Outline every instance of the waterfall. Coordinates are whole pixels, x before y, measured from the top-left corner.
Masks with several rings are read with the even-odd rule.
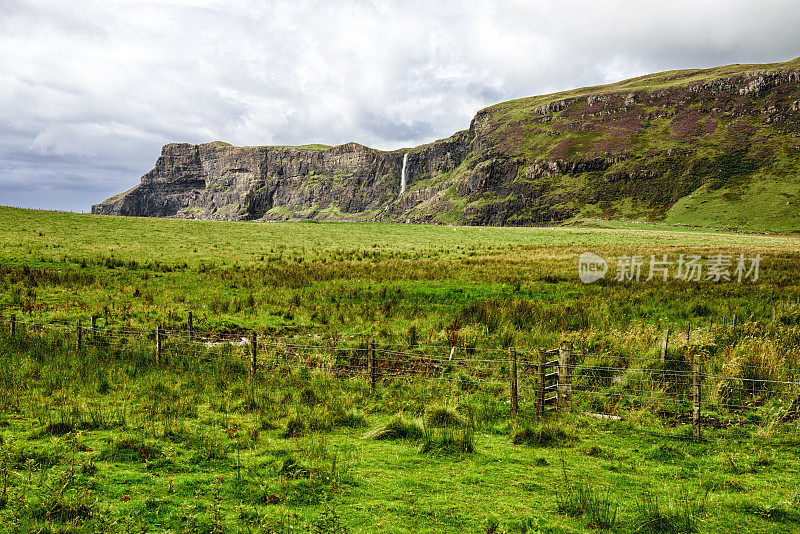
[[[408,153],[404,154],[402,170],[401,172],[400,193],[401,196],[403,194],[406,188],[406,172]]]

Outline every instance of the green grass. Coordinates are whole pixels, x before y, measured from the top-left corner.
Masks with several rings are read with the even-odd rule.
[[[266,368],[252,382],[246,364],[200,348],[196,353],[170,352],[169,365],[155,366],[150,347],[133,343],[124,348],[115,342],[78,352],[58,336],[19,334],[15,340],[0,332],[3,354],[0,377],[5,394],[0,404],[0,482],[5,500],[0,508],[0,521],[8,532],[54,531],[243,532],[336,531],[481,532],[493,524],[498,532],[584,532],[612,528],[617,532],[722,532],[737,528],[752,532],[791,532],[798,527],[797,430],[794,424],[772,426],[768,434],[758,423],[742,422],[721,430],[707,429],[705,443],[692,443],[654,422],[616,421],[602,421],[574,413],[546,419],[537,436],[555,436],[568,427],[569,440],[533,445],[518,441],[503,398],[505,393],[479,381],[477,389],[466,392],[454,381],[381,382],[373,397],[360,377],[332,379],[322,370]],[[440,431],[453,424],[453,414],[439,403],[443,401],[483,415],[472,432],[469,451],[460,450],[461,436],[436,433],[427,438],[408,418],[394,415],[398,405],[427,406]],[[289,421],[312,422],[315,413],[327,418],[357,406],[366,410],[367,427],[403,429],[402,439],[364,439],[362,428],[343,425],[288,436],[284,430]],[[539,425],[524,402],[518,424]],[[487,398],[501,408],[488,417]]]
[[[497,346],[504,330],[515,330],[521,342],[534,343],[533,334],[552,339],[560,335],[568,309],[580,309],[585,321],[604,331],[609,326],[626,327],[633,322],[682,324],[697,306],[710,307],[704,314],[720,316],[740,308],[761,316],[770,315],[773,300],[797,296],[789,281],[800,241],[796,237],[755,235],[662,225],[599,222],[552,228],[502,228],[450,227],[372,223],[248,223],[120,218],[0,208],[0,307],[49,320],[73,320],[97,313],[115,324],[126,323],[148,327],[180,325],[192,310],[198,330],[258,329],[265,333],[332,332],[357,337],[371,336],[388,341],[403,339],[412,325],[426,342],[443,342],[451,325],[487,346]],[[763,277],[756,285],[617,284],[585,286],[577,278],[576,257],[588,249],[610,258],[620,254],[738,253],[763,254]],[[614,308],[624,313],[608,316]]]
[[[728,227],[743,227],[773,231],[795,231],[800,225],[800,182],[794,176],[783,179],[766,176],[758,176],[754,182],[742,187],[739,191],[728,188],[713,190],[702,188],[681,199],[669,209],[665,222],[680,222],[684,224],[704,224]]]
[[[279,148],[291,148],[311,150],[321,151],[328,150],[332,146],[318,143],[312,143],[296,146],[291,146],[287,145],[283,146],[279,146]],[[206,144],[216,148],[250,148],[248,147],[238,147],[226,142],[222,141],[214,141]],[[269,147],[273,148],[272,146]]]
[[[642,531],[648,525],[702,531],[793,532],[798,525],[797,427],[780,421],[796,391],[800,319],[796,278],[800,238],[598,219],[549,228],[482,228],[353,223],[239,223],[106,217],[0,208],[0,392],[0,523],[7,531],[232,532],[349,531],[356,532],[527,532]],[[580,283],[576,257],[587,249],[609,258],[622,254],[741,253],[764,256],[759,283]],[[540,419],[534,415],[529,349],[552,348],[564,339],[576,345],[575,400],[569,412]],[[256,380],[250,379],[247,348],[186,346],[167,336],[162,364],[156,366],[152,338],[121,340],[119,327],[149,331],[158,324],[180,332],[191,309],[196,330],[240,335],[252,327],[263,341]],[[346,373],[371,340],[418,358],[437,356],[442,362],[433,378],[380,379],[374,396],[363,378]],[[659,382],[658,371],[681,372],[691,351],[701,351],[709,377],[704,384],[705,442],[688,441],[686,386]],[[98,347],[76,350],[73,334],[21,332],[11,340],[7,327],[10,314],[56,324],[99,315],[115,333]],[[501,353],[480,351],[511,345],[520,348],[520,414],[514,420],[509,413],[508,366]],[[673,330],[669,361],[658,362],[661,335],[667,326]],[[678,332],[688,320],[692,326],[690,344]],[[739,329],[719,327],[736,312]],[[621,416],[621,421],[595,419],[596,412]],[[296,354],[289,345],[314,345]],[[365,439],[378,432],[397,439]],[[460,359],[488,360],[462,367]]]

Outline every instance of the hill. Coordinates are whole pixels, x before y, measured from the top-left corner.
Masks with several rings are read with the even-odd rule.
[[[793,231],[800,227],[800,58],[788,62],[758,65],[732,65],[710,69],[669,71],[605,85],[509,101],[478,111],[469,128],[446,139],[410,149],[380,151],[354,143],[337,146],[309,145],[298,147],[235,147],[223,142],[165,145],[154,169],[144,175],[138,187],[92,207],[93,213],[123,215],[240,220],[374,220],[475,225],[531,225],[590,218],[623,219],[747,228],[753,230]]]

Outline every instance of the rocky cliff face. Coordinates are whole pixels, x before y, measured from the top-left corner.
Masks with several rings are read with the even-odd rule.
[[[263,218],[277,220],[304,218],[357,219],[382,219],[398,217],[429,195],[418,188],[399,199],[400,183],[404,153],[408,152],[408,187],[412,189],[422,176],[437,176],[452,171],[462,162],[467,152],[466,134],[460,133],[449,139],[407,151],[380,151],[354,143],[331,147],[236,147],[219,142],[196,145],[174,143],[164,146],[153,170],[143,176],[140,186],[92,207],[92,213],[118,215],[242,220]]]
[[[242,220],[258,219],[379,220],[497,225],[525,225],[564,220],[577,215],[634,218],[669,219],[673,211],[695,198],[725,198],[732,206],[742,204],[753,181],[766,175],[784,181],[800,173],[800,59],[782,64],[661,73],[605,86],[502,103],[478,112],[468,129],[443,140],[407,150],[381,151],[353,143],[332,147],[236,147],[223,143],[165,145],[154,169],[143,176],[139,186],[91,208],[97,214]],[[407,153],[407,190],[399,195],[403,156]]]

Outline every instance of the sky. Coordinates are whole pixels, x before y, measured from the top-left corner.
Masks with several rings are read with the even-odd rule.
[[[506,100],[609,82],[668,69],[785,61],[800,56],[800,13],[794,0],[559,0],[366,1],[112,0],[0,0],[0,205],[88,212],[92,204],[137,185],[168,142],[202,143],[219,139],[237,145],[339,144],[354,141],[380,149],[410,147],[446,137],[466,128],[478,109]]]

